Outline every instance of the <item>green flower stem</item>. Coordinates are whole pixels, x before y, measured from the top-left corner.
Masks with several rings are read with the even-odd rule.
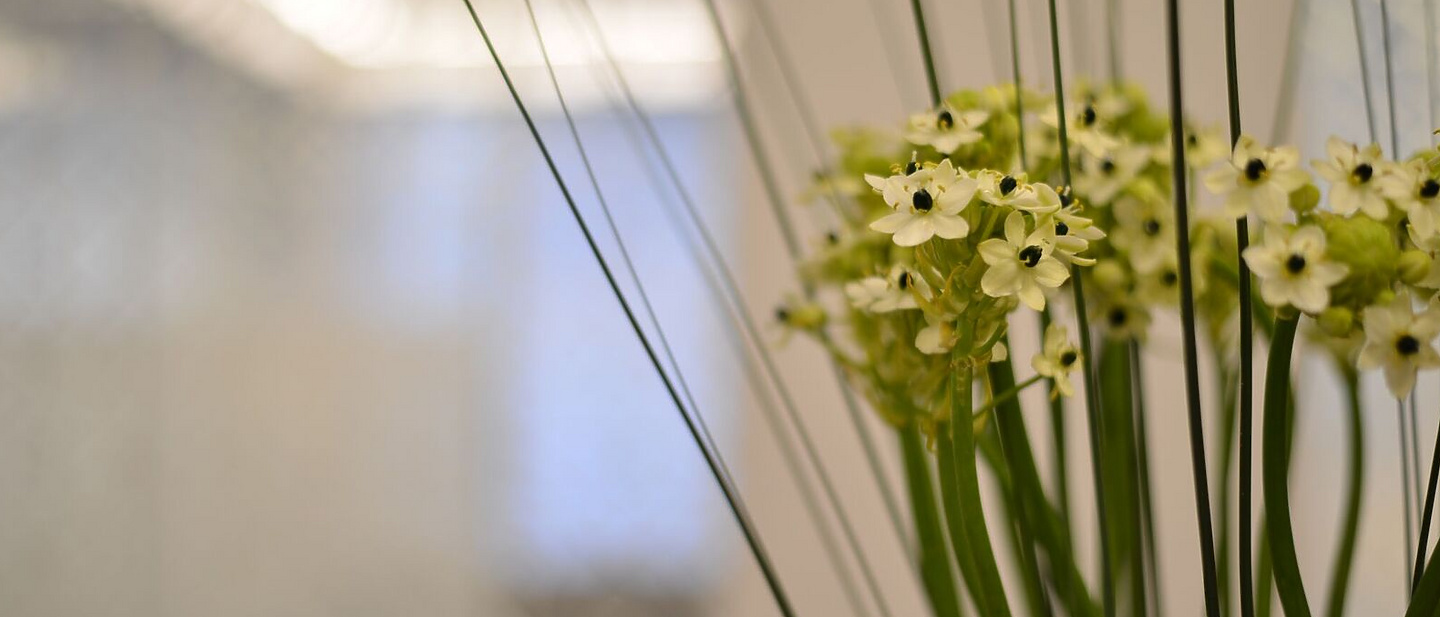
[[[1346,598],[1350,582],[1353,557],[1355,553],[1363,493],[1364,459],[1364,427],[1360,397],[1358,372],[1344,359],[1337,356],[1336,365],[1343,378],[1348,401],[1350,442],[1349,475],[1346,492],[1346,504],[1341,536],[1332,567],[1326,613],[1329,617],[1339,617],[1343,615]]]
[[[1438,551],[1431,559],[1411,599],[1410,604],[1405,613],[1405,617],[1432,617],[1436,612],[1440,612],[1440,568],[1436,562],[1440,555]]]
[[[1419,587],[1424,569],[1423,565],[1428,544],[1430,526],[1430,522],[1434,512],[1435,498],[1437,483],[1440,479],[1440,454],[1440,432],[1437,432],[1436,444],[1433,450],[1432,464],[1430,469],[1423,512],[1418,522],[1420,533],[1417,549],[1414,576],[1412,590]]]
[[[951,544],[964,584],[978,613],[982,615],[988,614],[990,602],[988,590],[982,583],[979,576],[972,545],[967,530],[958,474],[955,465],[950,462],[954,459],[955,445],[952,435],[953,429],[948,421],[937,426],[935,442],[938,474],[943,504],[943,510]]]
[[[1098,360],[1098,369],[1101,390],[1106,393],[1102,406],[1105,448],[1102,454],[1110,517],[1110,532],[1112,568],[1120,578],[1129,578],[1131,614],[1144,614],[1147,602],[1143,570],[1143,549],[1144,541],[1139,499],[1138,457],[1135,451],[1133,393],[1128,342],[1108,338],[1102,346]]]
[[[946,498],[947,507],[959,507],[964,534],[963,540],[952,537],[958,553],[962,545],[967,545],[973,556],[978,582],[986,597],[986,608],[982,613],[988,616],[1006,617],[1010,615],[1009,605],[991,544],[979,488],[975,435],[968,422],[951,423],[949,434],[954,441],[948,462],[944,451],[946,442],[942,434],[939,465],[954,465],[957,482],[955,498]],[[970,359],[965,357],[960,344],[952,355],[951,381],[951,418],[970,418],[973,406],[972,391],[974,377]]]
[[[912,11],[916,27],[919,45],[924,65],[932,106],[939,107],[941,100],[941,93],[927,27],[925,21],[922,0],[911,0]]]
[[[923,583],[936,617],[960,617],[960,603],[939,517],[939,510],[929,469],[928,458],[918,427],[911,426],[898,429],[913,517],[919,541],[919,560]]]
[[[1231,590],[1230,582],[1232,552],[1230,543],[1232,526],[1229,514],[1231,505],[1230,492],[1238,418],[1236,370],[1222,359],[1218,352],[1214,354],[1214,363],[1219,383],[1217,398],[1221,401],[1219,434],[1220,440],[1217,454],[1215,474],[1212,480],[1214,486],[1215,512],[1219,513],[1217,521],[1217,563],[1222,607],[1230,608]],[[1212,343],[1212,349],[1220,349]]]
[[[1259,517],[1260,523],[1260,533],[1257,540],[1256,577],[1257,581],[1256,594],[1256,617],[1271,617],[1273,605],[1274,588],[1273,565],[1266,527],[1268,519],[1262,509]]]
[[[1020,392],[1032,385],[1041,381],[1045,377],[1037,374],[1016,385],[1010,386],[1000,394],[994,396],[987,402],[979,407],[973,412],[972,417],[977,419],[983,416],[1002,404],[1014,399]],[[1013,371],[1012,369],[1011,381],[1013,384]]]
[[[1305,593],[1297,556],[1290,511],[1288,484],[1288,406],[1291,357],[1299,315],[1278,317],[1271,344],[1267,368],[1264,398],[1262,484],[1268,515],[1266,523],[1273,563],[1276,588],[1286,617],[1308,617],[1311,613]]]
[[[1158,546],[1156,538],[1153,497],[1148,448],[1148,431],[1146,426],[1145,381],[1139,342],[1131,340],[1130,350],[1135,423],[1135,441],[1137,445],[1137,469],[1140,479],[1139,487],[1140,493],[1139,497],[1142,510],[1148,578],[1151,586],[1152,615],[1161,615],[1163,606],[1159,571]]]
[[[1035,538],[1033,518],[1028,514],[1029,504],[1036,496],[1030,489],[1030,475],[1034,470],[1033,459],[1024,459],[1021,455],[1028,455],[1028,444],[1007,444],[1005,427],[1020,421],[1021,408],[1014,395],[1026,386],[1039,380],[1038,375],[1019,385],[1014,385],[1014,371],[1011,359],[1002,362],[990,363],[987,367],[986,375],[992,389],[1006,388],[1007,397],[993,396],[986,406],[1002,406],[994,419],[1002,458],[1012,480],[1010,489],[1004,492],[1010,499],[1011,517],[1019,545],[1017,552],[1024,570],[1027,595],[1032,614],[1050,615],[1051,611],[1035,551]],[[1027,467],[1025,487],[1014,481],[1021,466]]]
[[[1063,399],[1056,397],[1049,400],[1049,418],[1051,426],[1054,472],[1058,505],[1067,535],[1072,533],[1069,522],[1071,515],[1069,491],[1065,410]],[[1051,321],[1050,308],[1048,307],[1040,313],[1040,330],[1042,338]],[[1048,380],[1051,391],[1055,388],[1054,380]]]

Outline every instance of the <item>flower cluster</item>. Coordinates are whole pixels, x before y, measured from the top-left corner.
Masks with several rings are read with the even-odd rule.
[[[1325,181],[1325,208],[1320,208],[1321,192],[1301,165],[1295,148],[1266,147],[1243,135],[1228,162],[1205,177],[1206,187],[1223,198],[1228,216],[1254,215],[1263,222],[1262,240],[1245,251],[1243,258],[1256,275],[1262,300],[1283,315],[1306,314],[1316,318],[1322,335],[1343,358],[1355,353],[1359,370],[1383,368],[1388,386],[1396,397],[1406,397],[1414,386],[1417,371],[1440,366],[1434,340],[1440,333],[1440,282],[1432,265],[1440,246],[1436,215],[1440,189],[1435,162],[1426,152],[1405,161],[1386,161],[1377,145],[1361,146],[1332,137],[1326,144],[1326,158],[1310,163],[1316,175]]]
[[[897,140],[876,132],[853,131],[837,134],[842,154],[833,174],[820,179],[815,193],[845,187],[841,227],[827,234],[803,273],[809,284],[843,299],[842,322],[849,330],[842,343],[820,337],[885,417],[895,423],[946,419],[946,382],[958,362],[974,367],[1007,359],[1007,316],[1022,305],[1039,312],[1070,278],[1073,266],[1092,266],[1091,247],[1106,236],[1079,204],[1047,184],[1021,173],[1016,139],[1022,119],[1015,116],[1014,89],[993,88],[952,95],[939,108],[913,115]],[[1070,377],[1080,357],[1058,325],[1047,332],[1043,351],[1031,361],[1036,373],[1054,379],[1056,394],[1073,393]],[[1039,98],[1022,92],[1033,109],[1044,104]],[[863,178],[864,185],[847,184],[846,178]]]

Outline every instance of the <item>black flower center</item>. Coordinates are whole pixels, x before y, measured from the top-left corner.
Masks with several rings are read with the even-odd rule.
[[[1252,158],[1247,163],[1244,170],[1244,174],[1247,179],[1251,181],[1258,181],[1264,176],[1267,170],[1265,163],[1261,160],[1257,158]]]
[[[1351,176],[1356,182],[1362,184],[1366,183],[1372,178],[1374,171],[1372,166],[1367,163],[1361,163],[1352,170]]]
[[[943,130],[948,130],[954,126],[954,119],[952,113],[947,110],[943,110],[938,114],[937,121],[937,126]]]
[[[1060,236],[1064,236],[1068,235],[1069,229],[1068,225],[1062,221],[1057,220],[1055,224],[1055,230],[1056,234]]]
[[[1007,196],[1018,187],[1018,181],[1014,178],[1008,175],[1003,177],[999,183],[999,189],[1002,196]]]
[[[1062,206],[1067,207],[1073,204],[1074,198],[1068,185],[1058,192],[1058,193]]]
[[[909,288],[911,280],[911,276],[908,271],[902,271],[899,276],[897,282],[897,287],[902,291]]]
[[[1018,259],[1028,267],[1035,267],[1043,255],[1043,250],[1038,245],[1031,245],[1022,249],[1017,255]]]
[[[1078,359],[1078,355],[1072,350],[1068,350],[1061,354],[1059,359],[1061,366],[1067,367],[1072,365]]]
[[[826,239],[830,245],[834,245],[838,244],[840,239],[838,233],[833,231],[827,232]]]
[[[1173,269],[1167,269],[1162,274],[1161,279],[1163,284],[1168,287],[1173,286],[1178,282],[1178,274]]]
[[[1395,345],[1396,351],[1403,356],[1409,356],[1418,353],[1420,349],[1420,341],[1409,334],[1405,334],[1397,339]]]
[[[788,309],[782,306],[775,309],[774,315],[777,321],[781,323],[787,323],[790,317],[790,313]]]
[[[1198,137],[1193,133],[1186,136],[1186,142],[1188,146],[1193,147],[1198,144]]]
[[[1124,326],[1128,320],[1128,314],[1125,309],[1117,307],[1110,310],[1107,316],[1108,321],[1112,327],[1116,327],[1116,328]]]
[[[1293,274],[1300,274],[1305,268],[1307,263],[1305,257],[1299,254],[1292,254],[1287,259],[1285,263],[1286,270]]]
[[[1161,225],[1159,221],[1153,218],[1146,220],[1143,224],[1142,228],[1145,234],[1149,236],[1155,236],[1159,234],[1161,230]]]
[[[1083,110],[1080,117],[1080,123],[1082,127],[1088,127],[1094,124],[1097,119],[1097,115],[1092,105],[1087,105]]]
[[[1105,176],[1113,175],[1116,169],[1116,165],[1113,160],[1106,158],[1101,163],[1100,170]]]
[[[910,175],[916,172],[919,168],[918,163],[913,160],[906,164],[904,171],[906,175]]]
[[[1440,182],[1438,182],[1434,179],[1427,179],[1422,185],[1419,192],[1420,196],[1425,199],[1432,199],[1439,195],[1440,195]]]
[[[915,192],[912,197],[912,204],[915,210],[923,212],[929,211],[933,206],[933,198],[924,188]]]

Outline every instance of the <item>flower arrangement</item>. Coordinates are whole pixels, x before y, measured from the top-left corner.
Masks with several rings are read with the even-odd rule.
[[[1219,617],[1238,599],[1241,615],[1268,614],[1272,585],[1287,615],[1311,614],[1293,534],[1288,493],[1293,420],[1292,354],[1299,327],[1329,356],[1348,394],[1351,427],[1346,509],[1324,610],[1343,613],[1356,544],[1362,482],[1359,459],[1363,430],[1358,375],[1378,370],[1398,402],[1414,395],[1417,371],[1440,367],[1440,152],[1430,150],[1387,158],[1379,145],[1329,139],[1324,158],[1305,164],[1294,146],[1267,146],[1240,130],[1232,4],[1225,2],[1231,135],[1189,122],[1183,113],[1176,1],[1167,2],[1170,109],[1155,111],[1142,87],[1116,80],[1064,89],[1055,1],[1048,2],[1054,94],[1026,89],[1018,69],[1014,2],[1008,2],[1013,82],[941,96],[921,0],[910,1],[933,104],[890,128],[865,127],[834,131],[835,157],[820,161],[809,199],[829,202],[838,220],[797,263],[798,296],[775,311],[776,320],[824,348],[837,369],[845,396],[855,392],[894,433],[902,448],[909,522],[888,506],[902,544],[915,535],[914,565],[935,616],[959,617],[966,597],[980,615],[1010,615],[1022,605],[1005,586],[993,545],[1004,541],[1015,548],[1023,605],[1032,614],[1106,615],[1159,613],[1161,607],[1140,354],[1161,311],[1176,311],[1182,322],[1192,469],[1207,616]],[[574,215],[740,525],[783,615],[795,613],[696,408],[660,359],[566,189]],[[1084,407],[1096,498],[1101,576],[1092,586],[1078,563],[1065,468],[1066,398]],[[1418,487],[1406,509],[1411,561],[1409,616],[1440,611],[1440,570],[1426,554],[1440,462],[1438,447],[1422,508]],[[1197,373],[1201,336],[1219,375],[1220,478],[1238,464],[1239,504],[1231,504],[1226,480],[1212,505]],[[780,379],[742,308],[740,319],[807,450],[880,615],[890,612]],[[746,135],[792,257],[804,254],[758,141],[729,43],[722,45]],[[1018,393],[1041,384],[1048,392],[1057,486],[1045,487]],[[1251,536],[1255,334],[1269,340],[1261,399],[1262,551]],[[981,463],[993,470],[1005,500],[1001,512],[987,511],[978,484]],[[1028,321],[1039,326],[1040,350],[1018,359],[1008,334]],[[722,257],[711,255],[724,280],[718,295],[744,307]],[[859,416],[853,416],[884,495],[890,497]],[[1230,516],[1232,505],[1238,512],[1239,555],[1229,554]],[[538,132],[529,124],[559,186],[567,186]],[[988,521],[997,517],[1011,537],[992,538]],[[724,44],[724,26],[713,0],[705,1]],[[522,115],[529,115],[491,46]],[[855,613],[870,613],[847,582]],[[1238,565],[1239,590],[1229,590],[1230,564]],[[818,514],[815,519],[834,557],[837,552]],[[764,4],[755,7],[768,34]]]

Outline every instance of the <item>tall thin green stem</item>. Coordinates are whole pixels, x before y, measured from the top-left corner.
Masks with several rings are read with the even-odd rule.
[[[916,28],[919,46],[923,62],[932,106],[939,107],[942,97],[927,26],[926,25],[923,6],[923,0],[911,0],[911,6]]]
[[[1419,522],[1420,539],[1417,545],[1412,590],[1418,590],[1424,570],[1424,563],[1428,546],[1430,523],[1434,510],[1437,482],[1440,478],[1440,429],[1437,429],[1436,443],[1433,452],[1426,493],[1424,509]]]
[[[1364,463],[1365,456],[1363,411],[1360,399],[1359,377],[1354,368],[1345,360],[1337,358],[1338,369],[1342,375],[1348,403],[1349,441],[1349,475],[1346,488],[1346,504],[1339,543],[1332,568],[1326,614],[1330,617],[1341,617],[1343,613],[1350,584],[1352,567],[1356,546],[1363,493]]]
[[[1244,215],[1235,220],[1237,243],[1237,261],[1239,277],[1239,341],[1240,351],[1238,379],[1239,423],[1239,519],[1238,523],[1240,604],[1242,617],[1254,617],[1253,575],[1250,558],[1253,553],[1251,538],[1252,497],[1253,403],[1252,389],[1253,367],[1253,336],[1251,292],[1251,273],[1243,255],[1249,244],[1248,220]],[[1234,0],[1224,0],[1225,35],[1228,105],[1231,143],[1233,148],[1242,134],[1239,95]],[[1223,510],[1219,516],[1228,516]]]
[[[1387,0],[1379,0],[1380,11],[1382,23],[1382,40],[1383,62],[1385,72],[1390,139],[1390,152],[1391,158],[1399,160],[1401,156],[1398,140],[1398,120],[1396,114],[1396,103],[1393,64],[1391,49],[1391,42],[1390,21]]]
[[[973,369],[962,351],[965,347],[962,343],[956,345],[950,379],[952,421],[949,428],[955,446],[948,461],[941,451],[939,465],[954,465],[958,484],[956,499],[947,499],[947,507],[958,507],[962,516],[964,539],[973,557],[979,585],[986,595],[985,616],[1008,617],[1010,612],[1005,590],[999,574],[988,529],[979,487],[975,435],[969,419],[973,411]],[[952,543],[958,544],[960,540],[952,537]]]
[[[1298,315],[1277,318],[1271,340],[1264,397],[1262,481],[1267,512],[1266,527],[1273,565],[1275,583],[1286,617],[1308,617],[1311,613],[1305,593],[1295,545],[1288,488],[1288,423],[1291,357],[1298,320]]]
[[[1411,564],[1414,560],[1413,546],[1415,546],[1413,536],[1414,520],[1410,474],[1408,429],[1405,416],[1403,401],[1396,399],[1397,411],[1398,435],[1400,447],[1399,452],[1402,480],[1401,490],[1403,502],[1403,509],[1405,553],[1405,571],[1410,571]]]
[[[1371,83],[1363,27],[1362,15],[1360,7],[1360,0],[1351,0],[1352,16],[1358,55],[1358,59],[1361,78],[1361,88],[1369,133],[1369,142],[1378,143],[1378,128],[1371,90]]]
[[[1188,218],[1189,212],[1186,187],[1185,141],[1178,0],[1167,0],[1166,27],[1169,68],[1168,80],[1169,84],[1173,179],[1175,198],[1176,239],[1181,300],[1187,403],[1193,480],[1202,562],[1202,570],[1207,612],[1208,617],[1219,617],[1221,611],[1218,590],[1218,580],[1206,463],[1198,368],[1194,298]],[[1249,285],[1241,285],[1242,291]]]
[[[1140,500],[1145,549],[1146,567],[1151,587],[1150,599],[1152,607],[1151,614],[1162,615],[1163,608],[1158,550],[1148,447],[1147,408],[1145,401],[1145,378],[1139,342],[1132,339],[1130,346],[1135,430],[1135,441],[1137,445],[1137,469],[1139,476]]]
[[[536,125],[471,1],[464,0],[468,11],[511,96],[583,236],[636,336],[661,380],[693,440],[701,451],[708,467],[741,531],[779,609],[787,617],[794,617],[794,612],[777,574],[738,492],[729,482],[722,470],[717,454],[708,448],[695,422],[686,411],[678,391],[665,371],[662,362],[647,337],[582,215]]]
[[[919,557],[924,587],[937,617],[960,617],[960,601],[939,515],[941,510],[937,501],[921,434],[916,426],[898,428],[912,514],[919,541]]]
[[[1286,30],[1286,43],[1279,90],[1276,100],[1276,104],[1272,117],[1272,130],[1269,143],[1278,144],[1286,142],[1289,138],[1289,131],[1291,127],[1291,116],[1294,106],[1294,96],[1299,76],[1298,65],[1302,57],[1299,49],[1301,42],[1300,37],[1307,14],[1305,8],[1307,0],[1293,0]]]
[[[1111,565],[1109,538],[1105,501],[1105,490],[1101,460],[1103,427],[1100,415],[1100,394],[1094,369],[1093,352],[1082,281],[1078,266],[1071,266],[1071,281],[1082,354],[1080,362],[1086,388],[1086,406],[1091,449],[1091,466],[1096,498],[1097,518],[1100,540],[1103,608],[1106,617],[1112,617],[1115,613],[1116,604],[1114,580]],[[1055,85],[1061,170],[1065,194],[1069,196],[1073,180],[1070,161],[1064,83],[1062,72],[1057,8],[1055,0],[1048,0],[1052,68]]]

